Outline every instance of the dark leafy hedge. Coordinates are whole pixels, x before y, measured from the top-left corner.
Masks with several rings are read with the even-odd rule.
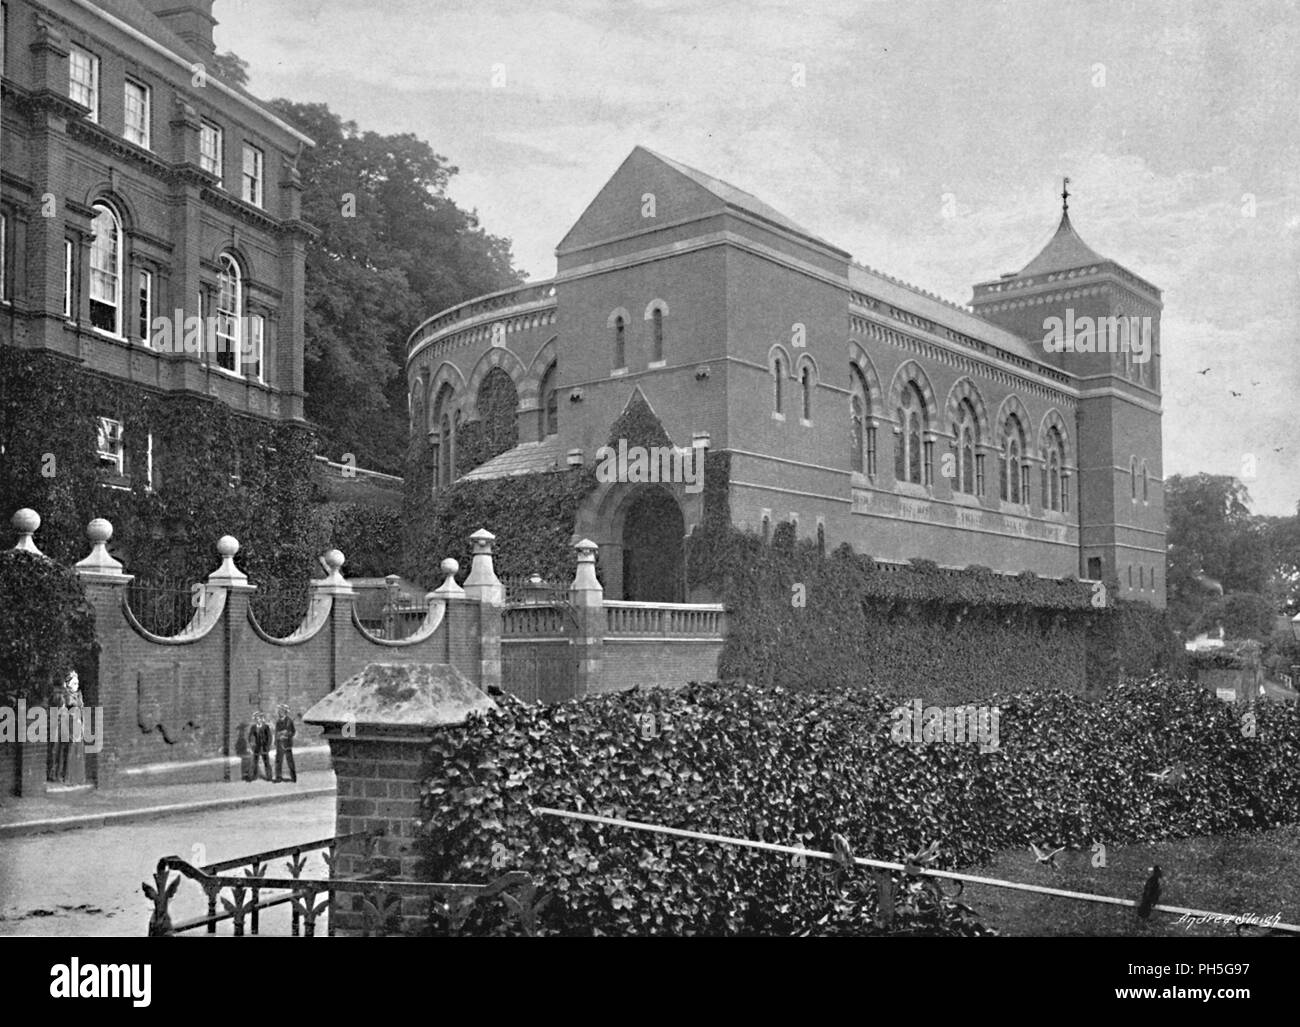
[[[937,868],[977,865],[1010,846],[1118,844],[1267,827],[1300,819],[1300,711],[1282,704],[1258,704],[1253,738],[1232,708],[1195,686],[1153,679],[1116,687],[1095,703],[1054,690],[990,698],[1000,709],[1000,748],[982,755],[975,744],[897,744],[890,739],[894,699],[859,688],[804,690],[721,684],[596,696],[546,708],[505,700],[498,711],[440,733],[431,745],[422,803],[423,875],[430,880],[488,880],[507,869],[528,870],[553,897],[539,918],[542,932],[638,935],[872,933],[872,903],[846,901],[829,890],[821,862],[794,867],[790,857],[552,818],[531,812],[541,805],[830,851],[840,833],[856,854],[898,860],[937,841]],[[970,912],[936,901],[929,930],[972,934]],[[470,933],[507,930],[494,921],[470,919]],[[643,739],[639,717],[654,715],[654,738]],[[1183,772],[1176,786],[1157,776],[1175,766]],[[919,929],[904,917],[896,930]]]
[[[47,700],[55,683],[63,680],[69,670],[81,668],[99,650],[94,631],[94,612],[85,595],[79,576],[72,570],[44,557],[10,548],[0,552],[0,696],[7,705],[21,698]]]

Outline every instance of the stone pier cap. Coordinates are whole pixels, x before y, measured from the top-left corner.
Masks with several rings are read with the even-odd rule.
[[[474,713],[484,713],[497,708],[497,704],[451,664],[417,664],[371,663],[309,709],[303,719],[305,723],[322,726],[327,736],[349,738],[378,733],[390,737],[394,734],[426,734],[431,729],[462,724]]]

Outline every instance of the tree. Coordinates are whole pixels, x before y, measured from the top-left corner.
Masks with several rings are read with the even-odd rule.
[[[475,214],[461,209],[446,196],[446,188],[458,170],[413,134],[381,135],[343,121],[324,104],[301,104],[280,98],[271,105],[283,117],[316,141],[317,147],[305,151],[298,165],[303,181],[303,218],[321,231],[307,248],[305,342],[306,415],[319,426],[322,452],[336,460],[352,452],[358,465],[401,474],[409,429],[404,365],[406,339],[423,319],[467,299],[521,282],[524,276],[513,269],[509,241],[484,232]]]
[[[1166,483],[1168,603],[1176,625],[1185,628],[1195,621],[1211,592],[1207,589],[1204,578],[1220,584],[1224,592],[1265,592],[1271,571],[1268,543],[1249,507],[1250,497],[1244,485],[1234,477],[1201,473],[1191,477],[1174,476]]]
[[[248,81],[248,63],[240,58],[231,50],[213,57],[213,70],[223,79],[235,86],[244,87]]]

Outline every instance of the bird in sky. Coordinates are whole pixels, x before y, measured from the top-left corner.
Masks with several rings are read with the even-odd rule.
[[[1145,920],[1149,919],[1152,909],[1159,901],[1161,894],[1160,880],[1162,876],[1162,871],[1158,865],[1153,865],[1149,869],[1151,875],[1146,881],[1137,910],[1137,916],[1141,919]]]
[[[1064,846],[1048,851],[1041,850],[1034,844],[1030,842],[1030,848],[1035,858],[1037,864],[1042,864],[1049,865],[1054,869],[1059,869],[1055,861],[1057,855],[1065,850]]]
[[[1205,375],[1209,373],[1212,368],[1208,367],[1204,369],[1196,372],[1201,375]]]
[[[1229,391],[1233,397],[1241,397],[1242,393],[1232,390]]]

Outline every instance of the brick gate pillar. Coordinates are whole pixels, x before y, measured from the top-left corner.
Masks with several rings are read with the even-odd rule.
[[[428,743],[439,730],[464,723],[471,713],[495,710],[496,704],[457,669],[447,664],[399,664],[371,663],[306,712],[303,722],[321,726],[328,742],[337,783],[336,836],[375,830],[384,832],[369,848],[355,843],[339,847],[334,877],[385,880],[415,880],[420,856],[415,844],[420,803],[420,786]],[[330,909],[332,932],[338,935],[360,935],[366,927],[362,892],[336,893]],[[401,904],[401,930],[415,933],[425,923],[429,900],[406,899]],[[389,933],[395,933],[400,925],[391,925]]]
[[[127,723],[123,691],[129,659],[126,649],[128,634],[122,630],[122,612],[126,589],[134,577],[123,572],[123,565],[109,554],[106,547],[113,534],[113,526],[107,519],[95,518],[87,525],[87,536],[92,544],[92,552],[74,566],[95,614],[96,635],[101,647],[94,665],[92,683],[86,701],[104,710],[99,722],[101,753],[109,758],[101,759],[99,754],[86,753],[85,780],[101,787],[111,785],[116,762],[112,757],[119,739],[126,737]]]

